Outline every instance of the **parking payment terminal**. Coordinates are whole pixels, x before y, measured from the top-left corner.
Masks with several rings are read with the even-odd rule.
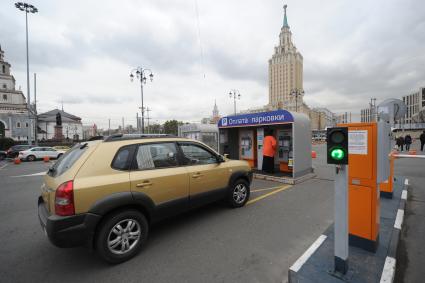
[[[291,130],[287,129],[289,130],[279,130],[277,133],[278,149],[277,151],[278,155],[279,167],[281,172],[287,172],[289,173],[293,171],[293,162],[292,141],[292,137]]]
[[[257,128],[257,168],[258,170],[262,170],[263,156],[263,150],[264,132],[264,128]]]
[[[248,161],[251,167],[255,167],[254,151],[254,147],[253,130],[241,130],[240,133],[240,144],[239,142],[240,148],[240,155],[241,159],[246,160]]]

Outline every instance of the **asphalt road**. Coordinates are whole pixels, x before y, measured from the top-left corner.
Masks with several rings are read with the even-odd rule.
[[[425,163],[425,159],[400,159],[395,161],[395,175],[405,175],[409,180],[408,199],[405,211],[405,217],[397,257],[397,269],[395,282],[400,283],[409,283],[424,282],[425,250]],[[425,152],[420,152],[419,142],[417,141],[413,144],[413,148],[417,150],[417,154],[425,155]]]
[[[333,221],[333,195],[332,183],[326,180],[314,179],[267,196],[240,209],[230,209],[221,203],[214,204],[163,222],[153,227],[147,245],[141,253],[130,261],[115,266],[104,263],[96,255],[83,248],[63,249],[57,248],[50,243],[41,230],[38,220],[36,202],[42,180],[41,175],[23,176],[46,171],[49,165],[41,162],[25,163],[18,165],[8,163],[4,168],[0,163],[0,238],[2,242],[0,246],[0,282],[7,282],[178,282],[279,282],[286,281],[288,268]],[[261,181],[255,181],[251,190],[271,188],[282,184]],[[269,193],[274,190],[263,190],[252,193],[251,200]]]

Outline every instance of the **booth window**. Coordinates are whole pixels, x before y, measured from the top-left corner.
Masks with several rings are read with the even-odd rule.
[[[199,146],[192,144],[181,144],[180,146],[182,150],[184,157],[184,161],[185,165],[197,165],[210,164],[217,163],[217,159],[215,155],[203,148]]]
[[[178,165],[177,158],[177,154],[176,147],[174,143],[158,143],[156,144],[150,144],[140,145],[137,151],[136,160],[137,164],[137,168],[142,170],[160,168],[174,167]]]

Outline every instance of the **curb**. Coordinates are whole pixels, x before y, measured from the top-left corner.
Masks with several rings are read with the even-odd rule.
[[[385,262],[382,274],[381,275],[380,283],[385,283],[390,282],[392,283],[394,280],[396,269],[396,259],[397,251],[401,233],[405,213],[405,209],[407,201],[409,181],[406,177],[404,184],[404,189],[403,189],[396,218],[394,224],[387,256]]]

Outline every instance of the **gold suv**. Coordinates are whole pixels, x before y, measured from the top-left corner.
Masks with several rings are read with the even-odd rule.
[[[115,135],[102,140],[97,140],[78,144],[64,154],[49,170],[45,176],[38,202],[38,215],[43,230],[53,244],[60,247],[70,247],[85,245],[96,250],[103,259],[111,263],[123,262],[136,255],[144,245],[147,239],[150,224],[169,216],[224,198],[231,207],[243,207],[249,198],[252,175],[248,162],[227,159],[202,143],[188,139],[165,136]]]

